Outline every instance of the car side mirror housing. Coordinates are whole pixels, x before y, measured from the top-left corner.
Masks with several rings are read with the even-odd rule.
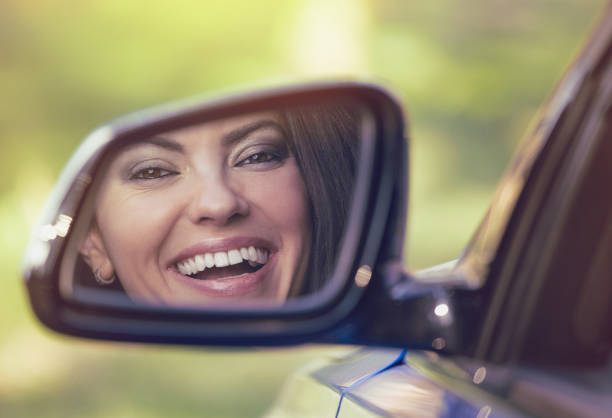
[[[34,312],[45,325],[61,333],[100,339],[198,345],[278,345],[308,342],[355,343],[381,342],[370,320],[373,304],[390,299],[387,290],[400,270],[407,208],[407,147],[402,110],[390,93],[375,85],[348,82],[310,84],[265,90],[210,100],[196,99],[164,105],[121,117],[94,130],[79,147],[61,175],[26,252],[23,264],[24,278]],[[415,340],[415,347],[426,344]]]

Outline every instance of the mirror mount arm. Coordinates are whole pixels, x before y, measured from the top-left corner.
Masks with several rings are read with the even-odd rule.
[[[431,350],[449,355],[469,355],[473,353],[473,336],[465,331],[477,328],[472,326],[478,318],[473,316],[474,292],[447,284],[426,282],[415,273],[406,272],[401,261],[394,261],[383,265],[379,271],[381,276],[376,285],[369,289],[366,295],[362,312],[367,313],[363,318],[359,341],[363,344],[391,344],[402,348]]]

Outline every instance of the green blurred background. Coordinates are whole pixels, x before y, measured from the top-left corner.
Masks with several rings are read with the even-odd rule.
[[[408,265],[419,268],[456,257],[485,210],[498,179],[540,105],[578,50],[605,1],[599,0],[369,1],[365,0],[151,1],[4,0],[0,9],[0,137],[3,145],[0,155],[0,271],[0,415],[8,417],[72,417],[259,416],[268,409],[287,375],[296,367],[335,348],[315,347],[234,352],[84,341],[57,335],[40,326],[30,312],[19,276],[19,261],[31,228],[58,173],[82,137],[97,124],[121,114],[161,102],[220,89],[242,90],[250,86],[327,78],[360,78],[383,83],[400,97],[409,115],[412,141],[411,194]]]

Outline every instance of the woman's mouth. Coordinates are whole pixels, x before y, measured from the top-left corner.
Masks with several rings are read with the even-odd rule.
[[[185,276],[200,280],[223,280],[241,277],[252,273],[263,267],[267,262],[269,258],[269,250],[253,246],[244,247],[236,248],[225,251],[207,252],[190,257],[177,262],[174,266],[178,272]]]
[[[179,292],[189,289],[189,297],[198,304],[204,304],[211,298],[259,297],[269,291],[273,292],[275,281],[266,281],[275,270],[276,261],[278,257],[278,247],[274,243],[258,237],[230,237],[232,238],[210,239],[199,243],[187,248],[180,253],[166,267],[171,274],[168,278],[172,278],[168,283],[170,289]],[[201,295],[202,299],[198,300]]]

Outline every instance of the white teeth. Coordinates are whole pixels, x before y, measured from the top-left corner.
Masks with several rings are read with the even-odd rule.
[[[214,253],[214,258],[216,267],[225,267],[229,265],[229,258],[226,252],[218,252]]]
[[[245,247],[216,252],[199,254],[192,257],[176,263],[176,268],[182,275],[193,275],[205,270],[206,268],[219,267],[225,267],[229,265],[235,265],[247,261],[253,267],[264,264],[268,261],[269,255],[268,250],[250,246]]]
[[[267,256],[266,251],[259,249],[257,249],[257,259],[258,263],[263,264],[265,264],[267,261]]]
[[[232,250],[228,251],[229,264],[232,265],[238,264],[242,262],[243,260],[239,250]]]
[[[245,260],[249,260],[249,253],[247,248],[240,248],[240,253],[243,259]]]
[[[215,263],[214,260],[214,256],[210,253],[206,253],[204,256],[205,264],[207,268],[211,268],[214,267]]]
[[[189,274],[183,263],[177,263],[177,267],[180,273],[184,275],[185,275]]]
[[[202,271],[205,269],[206,265],[205,266],[204,256],[200,255],[196,255],[195,258],[196,266],[198,270],[198,271]]]
[[[191,259],[188,261],[189,265],[189,270],[191,271],[191,275],[192,274],[198,271],[195,260],[193,259]]]
[[[255,248],[256,247],[251,246],[249,247],[248,248],[248,259],[252,261],[257,261],[257,252]]]
[[[191,268],[189,261],[190,260],[186,260],[186,261],[182,263],[182,268],[185,273],[183,274],[191,274],[192,269]]]

